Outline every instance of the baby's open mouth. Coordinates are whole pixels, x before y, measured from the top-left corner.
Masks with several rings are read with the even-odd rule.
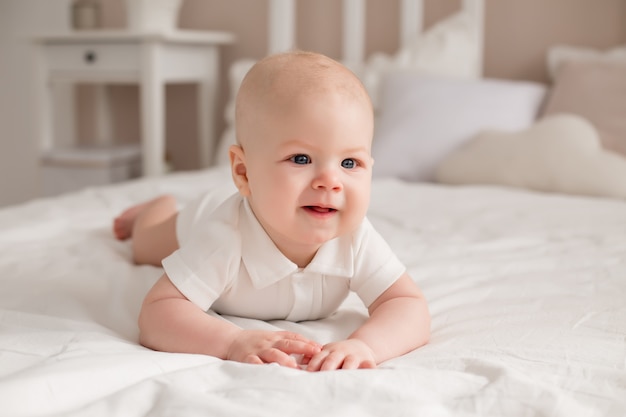
[[[305,209],[313,211],[320,213],[329,213],[337,211],[335,210],[337,209],[327,207],[313,206],[305,206]]]

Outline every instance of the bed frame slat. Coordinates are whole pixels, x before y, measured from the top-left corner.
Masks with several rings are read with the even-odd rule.
[[[342,23],[343,49],[343,62],[354,69],[362,66],[365,60],[365,42],[366,0],[343,0],[343,19]],[[268,50],[269,54],[285,51],[294,48],[296,44],[295,36],[296,30],[296,0],[270,0],[269,19],[269,41]],[[424,0],[400,0],[400,23],[399,28],[400,46],[405,47],[423,31],[424,7]],[[484,0],[462,0],[462,7],[464,11],[470,14],[475,25],[476,36],[479,56],[483,54],[483,44]],[[479,59],[478,73],[482,73],[482,63]]]
[[[365,30],[366,6],[364,0],[343,0],[343,23],[342,27],[343,35],[343,62],[350,67],[358,67],[364,62],[365,44]]]
[[[295,0],[271,0],[269,9],[268,24],[269,29],[268,50],[268,54],[272,54],[289,50],[294,48],[296,44],[295,39],[295,33],[296,7]]]
[[[400,46],[405,47],[423,31],[423,10],[424,8],[422,0],[401,0],[400,15]]]
[[[482,59],[484,52],[484,17],[485,9],[484,0],[463,0],[462,5],[463,9],[470,14],[471,20],[474,24],[474,29],[475,33],[478,57],[482,57],[477,62],[477,74],[483,74],[483,59]]]

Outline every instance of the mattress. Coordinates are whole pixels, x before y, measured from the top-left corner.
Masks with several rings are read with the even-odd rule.
[[[426,296],[432,316],[432,338],[426,346],[380,365],[377,369],[312,373],[273,365],[247,365],[200,355],[156,352],[139,345],[137,319],[143,297],[162,272],[159,267],[133,265],[129,243],[115,240],[110,230],[112,218],[127,206],[162,193],[174,193],[181,205],[208,189],[228,191],[231,177],[226,169],[216,168],[93,188],[58,197],[42,199],[0,210],[0,414],[4,416],[269,416],[286,415],[315,416],[626,416],[626,201],[572,196],[484,186],[447,186],[387,179],[374,181],[368,218],[392,246]],[[224,317],[243,327],[294,330],[323,344],[345,337],[366,319],[367,311],[356,296],[350,296],[337,312],[324,320],[297,323]]]

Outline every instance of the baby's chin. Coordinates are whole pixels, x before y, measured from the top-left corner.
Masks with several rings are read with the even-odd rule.
[[[337,233],[320,233],[312,232],[308,237],[303,243],[310,245],[316,245],[320,246],[327,242],[341,236]]]
[[[336,238],[341,235],[335,230],[317,230],[312,228],[307,231],[303,230],[296,236],[291,236],[291,240],[295,245],[302,246],[316,247],[317,248],[327,242]]]

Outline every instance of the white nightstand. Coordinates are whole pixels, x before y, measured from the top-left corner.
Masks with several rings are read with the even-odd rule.
[[[98,30],[94,31],[78,31],[66,34],[37,37],[39,76],[38,80],[39,130],[40,148],[43,154],[54,149],[52,84],[58,82],[107,84],[124,83],[136,83],[140,85],[141,143],[141,163],[143,175],[158,175],[165,172],[165,128],[164,100],[166,83],[194,82],[198,84],[199,155],[201,167],[206,167],[211,164],[215,143],[214,122],[219,63],[218,47],[234,41],[234,35],[224,32],[200,31],[175,31],[163,33],[133,33],[125,31]]]

